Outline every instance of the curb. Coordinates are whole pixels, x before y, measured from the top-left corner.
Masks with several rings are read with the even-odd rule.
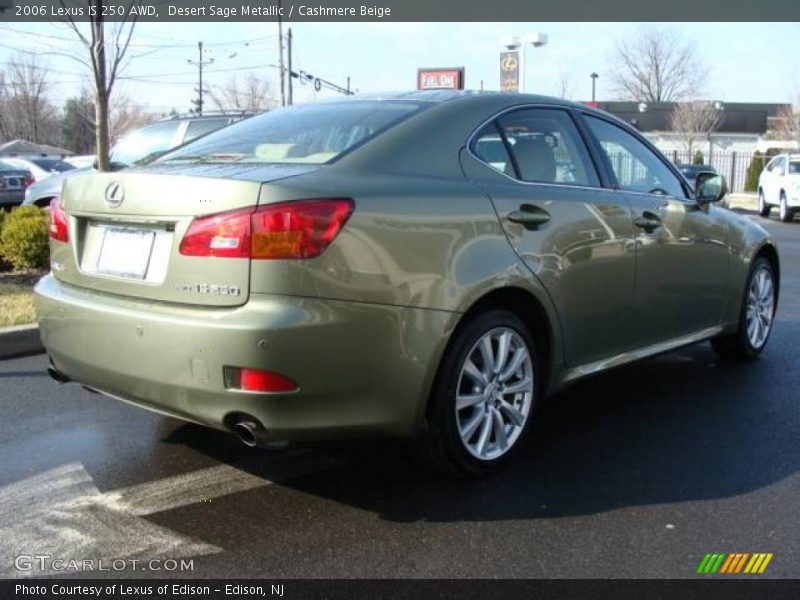
[[[9,358],[26,354],[39,353],[45,351],[41,342],[38,325],[34,324],[3,328],[0,328],[0,359]]]

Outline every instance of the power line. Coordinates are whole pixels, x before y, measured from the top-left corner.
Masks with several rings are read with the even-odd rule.
[[[156,38],[142,42],[138,41],[132,41],[128,47],[155,48],[179,48],[183,49],[196,46],[196,42],[189,42],[176,44],[172,43],[164,43]],[[28,31],[16,29],[11,27],[3,26],[0,30],[18,34],[73,43],[78,40],[74,37],[67,37]],[[272,40],[278,36],[275,35],[270,35],[249,39],[251,40],[244,40],[217,42],[206,43],[205,46],[210,47],[219,47],[226,46],[245,45],[268,40]]]

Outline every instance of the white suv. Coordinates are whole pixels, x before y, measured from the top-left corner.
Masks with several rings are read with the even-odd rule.
[[[772,206],[779,205],[779,216],[782,221],[789,222],[793,220],[795,210],[800,209],[800,155],[781,154],[777,156],[770,161],[760,175],[758,188],[759,204],[759,212],[762,217],[768,217]]]

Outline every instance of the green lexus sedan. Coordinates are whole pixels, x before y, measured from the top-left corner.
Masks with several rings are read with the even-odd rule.
[[[50,207],[51,273],[36,286],[38,319],[54,377],[163,414],[233,432],[251,446],[349,436],[391,435],[412,438],[433,466],[461,477],[487,474],[508,460],[521,445],[544,396],[581,377],[705,339],[724,357],[754,358],[767,344],[778,299],[780,271],[776,243],[752,220],[715,206],[727,190],[722,176],[701,172],[694,188],[640,133],[618,119],[585,106],[539,96],[458,92],[417,92],[386,97],[362,97],[280,109],[238,123],[179,148],[145,167],[71,178]]]

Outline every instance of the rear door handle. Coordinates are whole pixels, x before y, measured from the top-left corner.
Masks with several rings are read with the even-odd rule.
[[[662,223],[661,218],[656,215],[656,214],[646,210],[642,215],[636,217],[633,222],[638,227],[644,230],[645,232],[650,233],[661,227]]]
[[[546,223],[550,220],[550,215],[545,211],[535,206],[527,204],[523,204],[519,210],[511,212],[507,217],[509,221],[521,224],[527,229],[534,229]]]

